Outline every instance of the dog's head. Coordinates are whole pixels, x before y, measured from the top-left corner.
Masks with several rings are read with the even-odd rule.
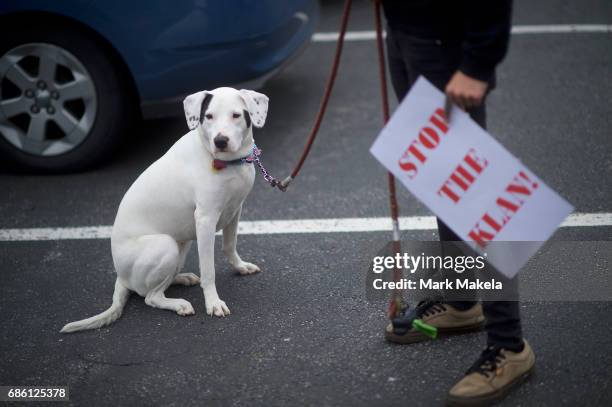
[[[252,126],[260,128],[264,125],[268,109],[268,97],[260,93],[250,90],[238,90],[226,87],[222,87],[211,91],[202,91],[188,96],[184,101],[184,109],[187,122],[190,130],[197,129],[199,134],[203,139],[205,145],[213,155],[219,157],[230,156],[243,148],[250,146],[252,142]]]

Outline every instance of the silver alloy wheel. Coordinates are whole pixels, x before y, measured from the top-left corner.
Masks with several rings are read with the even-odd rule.
[[[84,141],[92,129],[97,114],[97,101],[96,90],[89,73],[80,61],[68,51],[55,45],[46,43],[27,43],[12,49],[0,58],[0,135],[23,152],[40,156],[52,156],[68,152]]]

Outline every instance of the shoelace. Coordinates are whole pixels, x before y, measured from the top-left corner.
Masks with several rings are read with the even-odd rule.
[[[404,335],[413,327],[412,324],[414,319],[418,319],[446,310],[446,307],[439,298],[429,298],[419,302],[416,307],[412,308],[406,305],[402,305],[399,316],[392,319],[392,322],[395,333],[399,335]]]
[[[478,373],[483,375],[487,377],[496,370],[498,366],[505,358],[504,354],[501,352],[502,348],[495,346],[489,346],[482,352],[480,356],[472,366],[468,370],[466,374],[474,373]]]
[[[416,309],[417,316],[420,318],[425,316],[429,316],[441,312],[446,311],[446,307],[441,301],[433,299],[427,299],[418,303]]]

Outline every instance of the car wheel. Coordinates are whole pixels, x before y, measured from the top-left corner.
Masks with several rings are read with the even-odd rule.
[[[0,40],[0,153],[13,164],[21,168],[50,172],[73,171],[92,166],[108,155],[120,141],[129,122],[133,106],[129,106],[131,99],[125,92],[127,87],[111,61],[97,43],[75,30],[63,30],[33,31],[11,31],[11,38]]]

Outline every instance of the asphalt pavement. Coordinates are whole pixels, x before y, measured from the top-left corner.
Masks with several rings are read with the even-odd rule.
[[[233,313],[222,319],[207,317],[200,288],[170,287],[168,297],[183,297],[193,304],[197,315],[185,318],[146,306],[141,298],[132,295],[119,322],[103,329],[70,335],[57,333],[64,323],[96,314],[110,305],[114,279],[109,241],[101,239],[0,243],[0,385],[68,385],[72,405],[354,405],[442,405],[447,390],[477,358],[486,337],[480,333],[409,346],[395,346],[384,342],[385,301],[366,301],[363,274],[373,254],[389,240],[387,232],[239,236],[241,257],[262,266],[263,273],[243,278],[232,273],[216,247],[217,289]],[[503,144],[582,213],[612,212],[612,124],[612,33],[567,33],[514,35],[508,56],[499,70],[498,88],[489,96],[489,130]],[[367,151],[382,125],[374,41],[368,41],[347,42],[335,90],[320,135],[302,172],[286,194],[271,189],[259,175],[243,211],[243,220],[335,218],[385,216],[388,212],[385,172]],[[612,302],[538,302],[522,303],[523,330],[536,353],[536,374],[513,393],[501,405],[609,405],[612,401]],[[111,225],[123,194],[137,175],[187,131],[184,118],[146,121],[110,163],[85,173],[57,176],[0,174],[0,229],[15,228]],[[267,168],[280,178],[289,172],[302,149],[320,100],[335,43],[312,43],[301,56],[260,90],[271,98],[267,125],[254,133]],[[516,2],[514,24],[612,24],[612,7],[609,2],[592,0],[578,2],[521,0]],[[553,240],[612,240],[612,226],[564,227],[553,236]],[[373,30],[371,1],[356,1],[349,30]],[[318,32],[336,31],[341,1],[324,1]],[[400,187],[400,214],[407,216],[432,214]],[[523,272],[575,275],[577,266],[561,263],[552,267],[534,266]],[[402,239],[436,240],[434,231],[404,231]],[[186,271],[198,273],[195,250],[188,258]]]

